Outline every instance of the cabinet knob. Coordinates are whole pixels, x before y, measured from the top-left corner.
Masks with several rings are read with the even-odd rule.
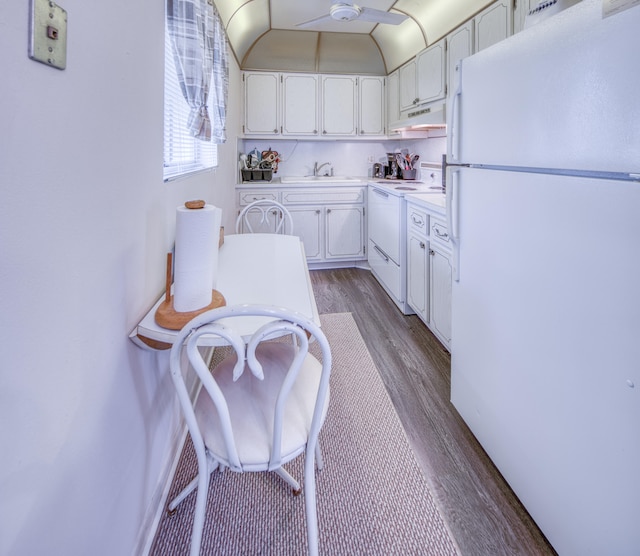
[[[273,130],[275,135],[276,134],[278,133],[278,129],[276,128]]]
[[[435,255],[435,254],[434,250],[431,250],[430,248],[429,253],[431,256]]]
[[[426,246],[424,242],[420,242],[420,244],[419,244],[421,249],[424,249]]]
[[[327,134],[326,130],[323,130],[322,134],[323,132],[323,134]]]
[[[320,214],[321,213],[320,209],[318,209],[314,212],[317,214]]]
[[[331,213],[331,209],[327,209],[327,213]]]

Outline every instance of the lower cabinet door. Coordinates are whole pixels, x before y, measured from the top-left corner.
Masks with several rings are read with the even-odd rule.
[[[430,251],[430,313],[431,317],[430,322],[430,327],[446,346],[450,349],[451,333],[451,302],[452,280],[452,269],[450,256],[444,252],[432,248]]]
[[[341,205],[326,206],[326,259],[360,259],[364,257],[365,242],[363,208],[359,206]]]
[[[256,210],[249,210],[246,214],[241,226],[241,233],[275,233],[278,225],[282,217],[279,210],[273,209],[263,212],[256,207]]]
[[[428,268],[429,259],[428,252],[428,246],[426,241],[418,236],[409,234],[407,244],[407,302],[425,323],[429,323]]]
[[[294,234],[300,238],[304,244],[305,254],[308,261],[323,259],[322,239],[323,235],[322,225],[323,221],[322,215],[323,209],[320,207],[303,207],[287,206],[292,217]]]

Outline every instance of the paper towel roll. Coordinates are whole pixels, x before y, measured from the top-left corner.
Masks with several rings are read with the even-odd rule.
[[[202,209],[189,209],[183,206],[177,207],[174,277],[174,309],[178,312],[185,312],[194,311],[209,305],[212,300],[212,290],[215,286],[217,275],[218,241],[222,210],[212,205],[206,204]]]

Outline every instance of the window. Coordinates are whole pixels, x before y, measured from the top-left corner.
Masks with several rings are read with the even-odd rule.
[[[167,181],[189,173],[212,168],[218,165],[218,146],[210,141],[203,141],[192,136],[187,128],[187,121],[191,110],[180,89],[169,33],[165,28],[164,41],[164,180]],[[208,103],[211,105],[211,95]]]

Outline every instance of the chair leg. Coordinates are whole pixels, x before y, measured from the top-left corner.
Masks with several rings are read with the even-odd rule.
[[[284,469],[281,467],[274,470],[275,473],[291,486],[294,495],[298,496],[301,492],[301,487],[299,483]]]
[[[199,474],[168,504],[167,510],[167,514],[170,516],[174,515],[177,510],[177,506],[198,486],[199,479]],[[212,459],[208,459],[208,473],[210,474],[218,468],[219,463]]]
[[[190,556],[200,556],[200,550],[202,538],[208,492],[210,473],[199,474],[197,487],[198,487],[196,499],[192,532],[190,552]]]
[[[308,546],[310,556],[317,556],[319,545],[315,486],[315,459],[312,454],[307,453],[305,457],[304,488],[305,486],[305,509],[307,526]]]
[[[319,441],[316,445],[315,453],[316,461],[316,466],[318,470],[322,470],[323,468],[323,460]]]

